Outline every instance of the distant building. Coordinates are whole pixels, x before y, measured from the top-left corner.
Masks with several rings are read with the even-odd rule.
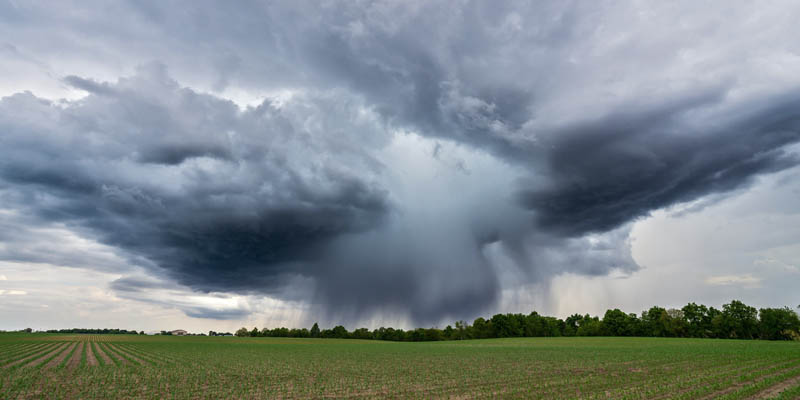
[[[184,330],[180,329],[176,330],[171,331],[171,334],[177,336],[182,336],[187,335],[188,332]]]

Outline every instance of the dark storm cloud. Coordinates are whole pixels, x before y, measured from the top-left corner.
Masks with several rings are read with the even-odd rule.
[[[800,93],[773,98],[769,103],[754,104],[720,126],[693,126],[682,121],[685,114],[703,106],[694,101],[676,108],[672,105],[647,112],[609,116],[551,133],[540,145],[547,148],[544,156],[549,172],[549,184],[520,193],[520,199],[524,205],[536,211],[539,224],[549,231],[570,236],[578,236],[586,233],[607,231],[654,210],[678,203],[694,200],[713,193],[722,193],[747,185],[755,175],[786,169],[798,163],[798,156],[784,152],[783,147],[800,140]]]
[[[101,84],[102,92],[92,87],[89,96],[63,108],[24,93],[0,101],[0,127],[6,132],[0,141],[6,151],[0,165],[0,177],[18,202],[10,206],[45,220],[60,222],[96,237],[100,242],[148,259],[159,272],[197,290],[269,292],[284,283],[283,275],[313,274],[309,263],[318,261],[320,252],[333,238],[377,227],[389,209],[385,191],[368,178],[374,163],[356,150],[349,152],[325,141],[343,139],[323,136],[340,127],[321,118],[315,128],[305,128],[296,122],[320,117],[315,108],[330,106],[319,99],[280,110],[266,102],[257,107],[242,110],[226,101],[178,87],[157,64],[115,84]],[[113,287],[125,292],[125,280]],[[86,89],[85,80],[69,79]],[[348,123],[350,129],[372,129]],[[196,150],[217,148],[218,152]]]
[[[793,81],[766,60],[800,51],[800,47],[779,29],[764,30],[746,23],[755,10],[736,6],[721,24],[715,5],[693,5],[690,19],[682,6],[645,5],[648,9],[599,3],[535,2],[298,2],[248,3],[222,8],[201,1],[188,5],[101,2],[101,6],[61,3],[47,7],[4,5],[0,15],[15,15],[0,30],[14,48],[36,55],[37,65],[81,65],[95,59],[97,65],[147,65],[130,77],[107,83],[88,70],[72,72],[60,81],[89,95],[74,101],[50,102],[25,92],[0,101],[0,187],[11,201],[6,206],[43,224],[54,221],[115,248],[154,275],[167,277],[195,290],[267,294],[292,300],[306,296],[332,318],[356,321],[388,309],[427,324],[445,317],[467,318],[497,303],[504,289],[547,280],[563,272],[597,276],[615,269],[631,272],[638,268],[630,254],[629,223],[655,210],[744,188],[757,176],[798,164],[785,147],[800,140],[800,99]],[[469,175],[460,187],[444,189],[396,181],[427,166],[415,163],[388,165],[381,159],[397,131],[413,132],[436,142],[432,157]],[[242,109],[218,92],[229,88],[255,94],[288,92],[293,95]],[[487,154],[496,164],[488,175],[469,163]],[[123,279],[112,286],[121,294],[147,290]],[[472,149],[467,158],[446,158],[449,145]],[[212,310],[185,308],[187,315],[213,315]],[[517,185],[495,184],[514,173]],[[796,26],[791,18],[769,26]],[[80,8],[82,12],[64,12],[57,7]],[[473,185],[484,190],[467,195]]]

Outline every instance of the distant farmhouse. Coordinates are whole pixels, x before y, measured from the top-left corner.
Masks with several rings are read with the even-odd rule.
[[[182,336],[187,335],[188,332],[184,330],[180,329],[176,330],[171,331],[171,334],[177,336]]]

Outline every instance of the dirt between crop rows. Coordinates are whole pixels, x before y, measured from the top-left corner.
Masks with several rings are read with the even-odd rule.
[[[783,391],[799,383],[800,383],[800,376],[794,377],[767,388],[753,396],[749,399],[766,399],[773,398],[780,394]]]
[[[70,343],[64,343],[59,345],[54,349],[52,351],[46,352],[43,354],[41,353],[37,356],[29,359],[32,360],[23,366],[26,368],[35,366],[39,364],[48,358],[59,353],[68,347]]]
[[[37,358],[43,354],[47,353],[61,346],[57,345],[52,346],[46,346],[38,349],[32,354],[24,358],[5,365],[3,368],[10,368],[17,365],[30,361],[32,359]]]
[[[6,361],[22,353],[32,351],[37,352],[41,350],[49,345],[49,343],[37,343],[29,345],[27,344],[22,346],[16,347],[9,351],[9,353],[15,353],[14,355],[10,355],[4,354],[3,357],[3,361]]]
[[[756,384],[764,380],[782,373],[797,367],[798,366],[789,366],[778,371],[771,373],[767,375],[761,376],[751,381],[737,383],[722,390],[712,393],[700,398],[700,400],[708,400],[716,398],[731,393],[749,385]],[[763,397],[752,397],[755,398],[765,398]]]
[[[113,345],[109,344],[109,347],[128,358],[141,365],[142,365],[146,364],[146,362],[138,357],[137,357],[133,355],[128,351],[123,350],[120,346]]]
[[[91,366],[95,366],[100,364],[99,363],[93,351],[93,347],[90,342],[86,342],[87,364]]]
[[[98,356],[103,360],[104,364],[113,364],[113,362],[110,357],[106,354],[100,345],[99,342],[94,342],[94,348],[96,351]]]
[[[109,357],[113,357],[118,363],[123,365],[128,364],[129,364],[129,361],[115,352],[113,349],[112,345],[110,345],[107,341],[105,344],[106,348],[103,349],[105,352]]]
[[[158,364],[166,362],[174,362],[175,360],[171,358],[161,355],[156,355],[148,351],[143,350],[129,345],[125,345],[117,344],[117,348],[123,351],[127,354],[131,354],[138,358],[143,360],[152,364]]]
[[[84,346],[84,342],[80,341],[77,348],[73,354],[66,367],[70,370],[77,368],[79,365],[82,357]]]
[[[62,351],[59,355],[55,357],[47,363],[44,368],[47,369],[57,367],[70,353],[77,345],[77,341],[70,346],[66,349]]]

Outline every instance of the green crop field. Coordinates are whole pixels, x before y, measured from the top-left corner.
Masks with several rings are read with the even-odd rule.
[[[360,340],[90,335],[0,334],[0,399],[35,398],[249,398],[480,398],[604,398],[623,399],[686,398],[800,398],[800,343],[696,339],[624,338],[526,338],[410,343]]]

